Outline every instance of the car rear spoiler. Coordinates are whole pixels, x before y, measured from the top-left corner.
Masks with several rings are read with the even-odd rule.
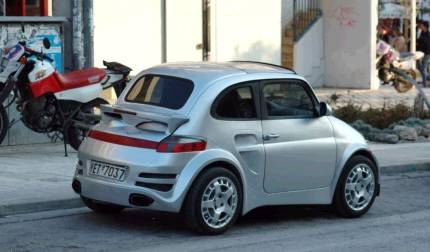
[[[128,124],[133,125],[136,127],[144,123],[153,122],[160,123],[166,126],[166,134],[171,134],[180,126],[184,124],[189,121],[189,118],[185,116],[176,114],[170,115],[139,111],[132,110],[128,108],[123,108],[117,105],[109,105],[101,104],[100,108],[104,115],[113,118],[121,119]]]

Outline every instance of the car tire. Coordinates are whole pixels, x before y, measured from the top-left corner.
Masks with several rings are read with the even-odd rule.
[[[81,196],[81,198],[84,204],[93,211],[97,213],[108,214],[113,214],[121,212],[125,207],[119,205],[111,204],[104,203],[100,202]]]
[[[235,174],[225,168],[219,167],[210,167],[197,177],[190,189],[182,208],[182,212],[185,223],[194,231],[200,234],[211,235],[221,234],[233,225],[239,216],[242,210],[243,198],[242,186]]]
[[[369,210],[373,203],[377,194],[377,190],[379,181],[377,169],[374,163],[366,157],[359,155],[352,157],[346,164],[339,178],[336,189],[333,201],[333,206],[338,214],[339,215],[346,218],[355,218],[364,214]]]

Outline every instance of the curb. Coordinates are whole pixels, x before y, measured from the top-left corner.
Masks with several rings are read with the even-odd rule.
[[[56,210],[70,209],[75,208],[79,208],[84,206],[80,198],[73,198],[69,199],[65,199],[40,202],[26,203],[10,205],[0,205],[0,218],[3,217],[12,215],[23,214],[38,212]]]
[[[415,172],[430,171],[430,162],[426,162],[428,163],[407,164],[399,165],[381,166],[380,169],[380,173],[383,175],[391,175],[400,173]]]

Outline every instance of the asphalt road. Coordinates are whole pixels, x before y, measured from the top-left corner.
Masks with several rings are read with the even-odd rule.
[[[424,172],[382,177],[382,193],[368,214],[358,219],[341,219],[332,214],[327,208],[293,207],[268,207],[255,210],[241,219],[231,230],[224,234],[216,237],[194,235],[185,228],[179,217],[175,215],[136,210],[129,210],[115,216],[101,216],[82,209],[56,211],[0,218],[0,251],[176,251],[286,251],[430,251],[430,172]]]

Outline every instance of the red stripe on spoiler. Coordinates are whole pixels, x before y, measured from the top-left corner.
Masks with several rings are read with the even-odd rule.
[[[117,135],[105,132],[95,130],[91,130],[88,135],[88,137],[99,140],[111,143],[128,146],[143,148],[152,149],[157,149],[159,143],[154,141],[146,140],[119,135]]]

